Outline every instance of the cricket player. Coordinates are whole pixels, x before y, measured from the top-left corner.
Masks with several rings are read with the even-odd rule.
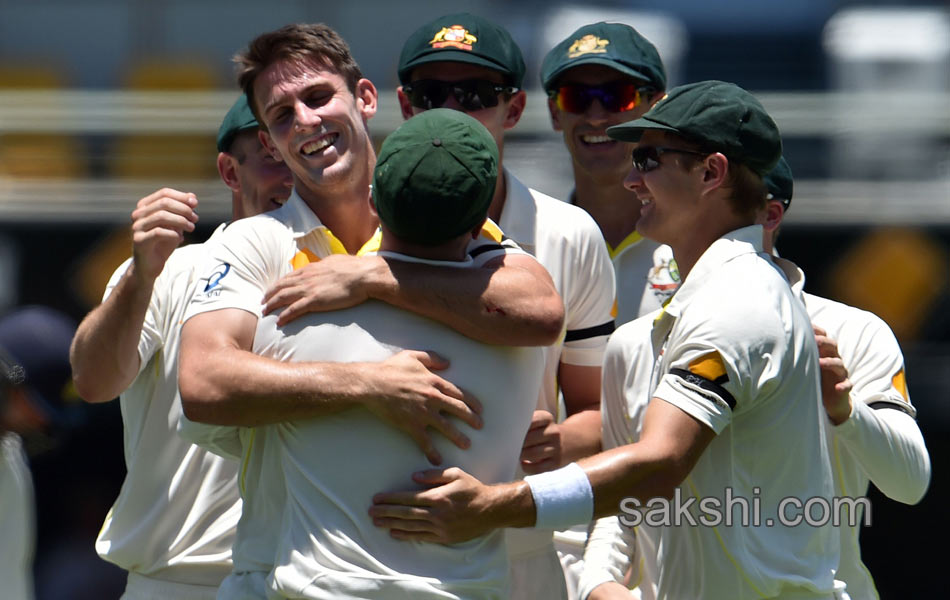
[[[565,329],[558,343],[547,348],[542,391],[531,427],[526,436],[521,466],[526,474],[548,471],[600,450],[599,411],[600,363],[608,335],[612,332],[615,289],[613,271],[602,234],[587,212],[528,188],[502,165],[488,215],[522,248],[534,254],[551,275],[565,305]],[[520,49],[505,28],[467,12],[442,16],[421,26],[406,41],[400,55],[398,74],[401,84],[397,92],[404,119],[439,106],[460,110],[479,120],[491,133],[498,145],[502,164],[505,132],[516,125],[525,109],[526,95],[522,87],[525,68]],[[512,531],[508,534],[513,573],[512,598],[567,597],[550,531]],[[559,410],[559,390],[563,397],[564,411]]]
[[[366,123],[376,112],[377,90],[363,77],[345,42],[325,24],[290,25],[257,37],[239,57],[240,82],[262,126],[260,138],[271,154],[289,166],[294,176],[294,191],[280,211],[232,224],[209,250],[196,295],[184,318],[179,376],[184,412],[189,419],[213,425],[239,426],[243,462],[239,483],[244,503],[234,548],[234,571],[220,589],[220,597],[262,597],[264,580],[273,567],[278,522],[283,515],[283,481],[273,443],[274,423],[321,416],[358,405],[410,436],[432,463],[442,462],[430,428],[462,448],[470,443],[462,428],[480,425],[478,400],[434,372],[448,367],[444,358],[429,352],[405,351],[383,361],[350,363],[318,361],[283,362],[255,354],[254,340],[259,318],[283,307],[277,322],[281,326],[308,312],[345,308],[372,298],[430,317],[478,341],[511,345],[546,345],[557,339],[563,320],[563,305],[543,267],[524,252],[509,252],[501,237],[473,240],[470,253],[479,268],[461,269],[391,260],[383,256],[347,256],[373,246],[377,222],[368,201],[375,156]]]
[[[610,138],[605,132],[608,127],[639,118],[665,94],[667,82],[664,66],[655,45],[627,24],[599,22],[580,27],[552,48],[543,59],[540,76],[542,87],[549,96],[547,104],[554,130],[562,133],[565,145],[571,157],[574,180],[570,203],[582,208],[592,216],[603,234],[616,276],[618,326],[659,308],[675,291],[680,279],[669,247],[643,237],[636,229],[641,209],[634,192],[624,187],[623,181],[629,171],[630,157],[634,144]]]
[[[276,440],[288,489],[275,566],[270,578],[270,595],[275,598],[507,598],[508,566],[502,531],[459,545],[405,544],[374,527],[366,510],[380,482],[395,486],[407,473],[427,465],[424,458],[409,438],[360,407],[319,418],[288,421],[276,425]],[[541,384],[542,349],[481,344],[431,320],[374,300],[345,310],[306,315],[281,328],[274,313],[259,320],[254,345],[262,355],[283,360],[377,361],[408,347],[426,347],[452,359],[444,378],[482,399],[482,427],[469,433],[471,445],[465,449],[437,441],[444,462],[469,469],[494,482],[511,479]],[[473,238],[479,238],[497,180],[497,146],[488,132],[477,120],[450,109],[434,109],[407,121],[383,143],[374,173],[373,197],[382,233],[379,253],[391,259],[467,268],[475,264],[466,251]],[[347,453],[346,460],[327,460],[340,451]]]
[[[231,547],[241,508],[236,482],[238,464],[209,453],[180,438],[175,429],[181,412],[177,382],[180,320],[198,282],[194,271],[205,247],[200,243],[177,248],[185,232],[193,231],[198,218],[196,195],[166,188],[141,199],[132,215],[133,256],[116,270],[107,287],[103,302],[83,319],[72,342],[70,357],[77,391],[88,402],[106,402],[119,395],[124,427],[126,478],[97,538],[96,549],[102,558],[130,572],[124,599],[178,598],[214,598],[220,582],[231,571]],[[242,95],[227,113],[219,129],[217,141],[219,174],[232,191],[232,215],[236,220],[279,207],[290,192],[290,173],[286,166],[273,160],[257,139],[258,124]]]
[[[872,313],[802,291],[802,297],[814,327],[821,360],[823,401],[829,424],[826,440],[833,467],[836,497],[861,499],[866,496],[870,481],[890,499],[907,504],[916,504],[922,499],[929,485],[931,468],[928,450],[916,421],[917,413],[910,401],[901,349],[893,333],[884,321]],[[878,596],[871,574],[862,561],[858,542],[865,506],[859,502],[851,512],[844,514],[839,528],[841,557],[835,578],[846,584],[846,590],[851,600],[876,600]],[[781,222],[790,205],[793,189],[792,173],[784,159],[765,179],[769,193],[768,206],[761,218],[765,232],[764,249],[772,254]],[[789,261],[775,256],[775,261],[783,270],[795,289],[803,289],[805,282],[803,271]]]
[[[708,81],[677,87],[640,119],[608,129],[610,137],[638,143],[627,182],[642,202],[638,232],[671,246],[684,282],[653,323],[650,335],[654,365],[640,439],[550,473],[530,476],[519,482],[487,486],[457,468],[414,473],[415,483],[434,487],[421,491],[379,493],[370,514],[397,539],[450,542],[467,539],[494,527],[566,525],[620,512],[636,514],[651,501],[662,504],[657,583],[658,598],[834,598],[834,573],[839,556],[837,535],[829,525],[796,527],[783,499],[830,499],[833,492],[818,371],[818,352],[807,314],[780,271],[762,251],[763,227],[754,224],[766,201],[762,178],[782,156],[778,129],[756,98],[731,83]],[[679,505],[693,498],[711,511],[701,527],[673,517]],[[731,525],[725,518],[734,505],[725,502],[730,496],[758,502],[759,512],[734,514]]]
[[[662,61],[654,45],[627,24],[599,22],[580,27],[552,48],[543,60],[540,76],[554,130],[562,132],[565,145],[571,157],[575,186],[569,202],[586,210],[595,220],[603,235],[613,264],[617,291],[617,326],[656,309],[673,294],[680,281],[670,247],[645,238],[635,231],[641,208],[634,192],[624,187],[623,182],[629,170],[633,144],[612,139],[605,134],[608,127],[639,118],[666,93],[666,75]],[[568,596],[572,600],[576,598],[588,526],[577,526],[568,531],[555,533],[555,546],[565,574]]]

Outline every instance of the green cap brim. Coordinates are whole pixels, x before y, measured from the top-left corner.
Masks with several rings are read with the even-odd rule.
[[[645,130],[659,130],[679,133],[678,129],[654,121],[644,117],[632,121],[607,128],[606,133],[612,139],[628,142],[639,142]]]
[[[567,71],[576,67],[584,65],[603,65],[624,75],[638,79],[645,82],[650,86],[650,76],[642,72],[618,63],[615,59],[592,56],[586,58],[576,59],[569,63],[566,63],[560,66],[548,75],[543,85],[546,91],[550,91],[557,82],[558,77]]]

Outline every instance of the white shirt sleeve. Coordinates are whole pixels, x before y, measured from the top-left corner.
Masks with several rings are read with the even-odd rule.
[[[607,582],[623,583],[625,575],[631,565],[637,561],[635,533],[633,529],[622,525],[618,516],[610,516],[596,520],[586,545],[584,553],[584,567],[579,579],[578,588],[578,596],[580,600],[585,600],[598,585]]]
[[[233,426],[218,426],[205,424],[192,421],[183,414],[179,417],[178,428],[178,434],[184,439],[208,451],[225,458],[239,461],[243,459],[243,449],[240,437],[240,428]]]
[[[884,321],[872,313],[823,299],[817,306],[821,308],[814,318],[816,324],[825,328],[836,341],[853,386],[851,393],[853,406],[851,415],[845,422],[831,430],[836,439],[850,451],[870,480],[889,498],[913,505],[922,498],[929,484],[931,468],[928,450],[915,420],[916,410],[911,403],[905,380],[903,355],[896,337]]]
[[[875,410],[863,402],[855,401],[851,415],[845,422],[833,429],[833,435],[849,448],[869,478],[885,495],[894,500],[908,504],[915,504],[921,500],[929,485],[931,469],[929,455],[922,435],[915,420],[903,411],[885,407]]]
[[[563,298],[565,305],[565,320],[566,332],[560,362],[580,366],[600,366],[608,338],[614,329],[616,286],[614,269],[605,243],[596,223],[585,214],[590,225],[580,230],[580,239],[576,240],[576,251],[571,258],[575,280],[569,286],[568,297]]]

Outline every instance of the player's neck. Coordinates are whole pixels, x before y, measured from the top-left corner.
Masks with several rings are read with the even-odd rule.
[[[616,248],[635,230],[640,214],[640,203],[635,194],[623,187],[622,180],[606,181],[594,179],[585,172],[575,168],[575,187],[573,199],[574,204],[584,209],[594,218],[610,247]]]
[[[496,223],[500,223],[502,213],[504,208],[507,195],[507,184],[505,174],[501,164],[499,161],[498,174],[495,191],[488,211],[488,217]]]
[[[325,185],[317,187],[302,185],[299,181],[295,180],[298,193],[320,220],[341,242],[349,254],[355,254],[372,236],[378,224],[378,220],[371,210],[369,198],[372,168],[371,163],[364,168],[354,169],[354,173],[336,185]],[[375,164],[375,156],[371,157]]]

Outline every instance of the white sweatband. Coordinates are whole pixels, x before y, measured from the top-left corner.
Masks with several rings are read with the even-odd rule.
[[[535,527],[541,529],[564,529],[577,524],[587,523],[593,519],[593,491],[586,473],[575,461],[557,470],[535,475],[526,476],[524,480],[529,485],[536,508],[536,520]]]

